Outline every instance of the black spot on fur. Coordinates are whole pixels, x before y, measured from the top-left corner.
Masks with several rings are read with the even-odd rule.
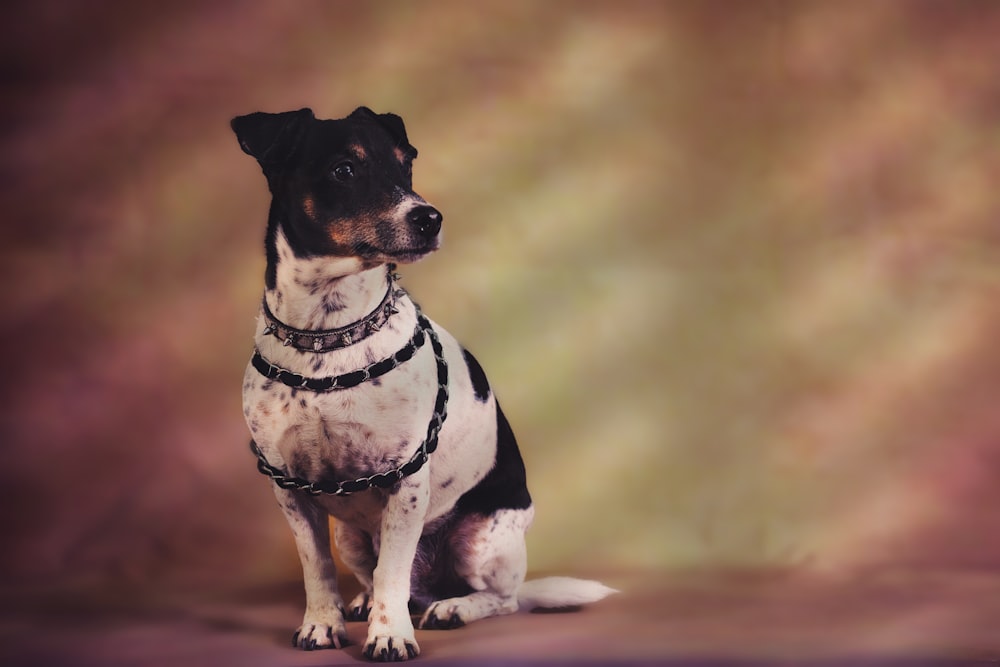
[[[510,425],[497,402],[497,452],[494,466],[478,484],[463,495],[456,504],[456,510],[459,514],[476,513],[488,516],[501,509],[525,509],[531,505],[531,498],[527,488],[525,467]]]
[[[472,354],[467,350],[463,348],[462,352],[465,360],[476,398],[480,402],[485,403],[488,399],[490,395],[490,386],[485,374],[481,366]]]
[[[322,307],[327,315],[343,310],[345,306],[339,297],[339,295],[332,295],[326,294],[322,300]]]
[[[293,476],[310,477],[313,470],[312,462],[308,453],[300,449],[298,449],[292,452],[289,463],[289,471]]]
[[[445,489],[449,487],[453,484],[454,480],[454,477],[450,477],[442,482],[441,481],[440,487],[441,489]]]

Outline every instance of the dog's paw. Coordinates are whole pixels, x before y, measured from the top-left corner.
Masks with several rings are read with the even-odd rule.
[[[351,621],[367,621],[369,617],[373,601],[372,597],[369,593],[363,592],[354,598],[348,608],[346,615],[346,620]]]
[[[370,660],[381,662],[395,662],[408,660],[417,657],[421,651],[414,638],[408,639],[401,637],[377,636],[368,638],[363,651],[364,657]]]
[[[439,601],[433,604],[427,609],[418,626],[420,629],[431,630],[447,630],[459,628],[465,625],[467,621],[463,618],[459,603],[457,605],[454,600]]]
[[[338,627],[319,623],[305,623],[295,631],[292,640],[292,646],[308,651],[326,649],[340,649],[347,645],[348,641],[346,631],[341,623]]]

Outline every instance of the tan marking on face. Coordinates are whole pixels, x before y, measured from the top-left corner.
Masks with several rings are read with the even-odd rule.
[[[354,155],[358,160],[366,160],[367,154],[363,146],[359,144],[353,144],[349,146],[349,149]]]
[[[397,147],[393,151],[398,162],[404,163],[406,156],[406,154],[401,148]]]
[[[350,240],[349,230],[345,229],[340,225],[332,225],[329,230],[329,234],[330,238],[335,245],[340,248],[345,248],[351,245]]]
[[[303,210],[309,218],[315,220],[315,202],[311,196],[307,195],[302,199],[302,206]]]
[[[336,247],[343,250],[346,253],[355,246],[357,242],[365,238],[364,229],[370,224],[368,220],[364,218],[358,219],[340,220],[329,226],[329,237]]]
[[[354,218],[331,221],[328,230],[329,239],[338,247],[350,251],[360,242],[374,243],[376,238],[374,230],[379,219],[377,214],[369,213]]]

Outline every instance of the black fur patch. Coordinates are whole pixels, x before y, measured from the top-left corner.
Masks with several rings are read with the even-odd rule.
[[[531,498],[527,488],[525,467],[512,430],[498,403],[497,404],[497,452],[494,466],[478,484],[460,497],[456,504],[456,511],[460,514],[475,513],[487,516],[501,509],[527,509],[531,504]]]
[[[485,403],[489,398],[491,391],[490,386],[484,371],[481,366],[472,354],[467,350],[463,348],[462,352],[465,360],[476,398],[480,402]]]

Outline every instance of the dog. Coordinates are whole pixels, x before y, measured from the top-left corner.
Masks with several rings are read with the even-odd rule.
[[[278,113],[257,112],[233,118],[231,124],[242,150],[259,161],[272,196],[265,235],[265,290],[255,335],[255,350],[243,381],[243,406],[259,471],[273,479],[276,498],[291,528],[302,565],[306,595],[304,620],[293,636],[293,645],[306,650],[343,647],[347,642],[345,621],[369,621],[363,656],[376,661],[404,661],[420,654],[410,613],[421,613],[419,629],[448,629],[531,606],[558,608],[594,602],[614,591],[597,582],[558,577],[526,582],[525,534],[534,514],[523,461],[513,434],[479,362],[439,325],[429,320],[396,282],[395,266],[417,261],[440,248],[443,215],[412,190],[412,164],[417,155],[400,116],[360,107],[343,119],[319,120],[310,109]],[[334,516],[337,553],[362,584],[363,591],[346,608],[339,593],[330,544],[329,516]]]

